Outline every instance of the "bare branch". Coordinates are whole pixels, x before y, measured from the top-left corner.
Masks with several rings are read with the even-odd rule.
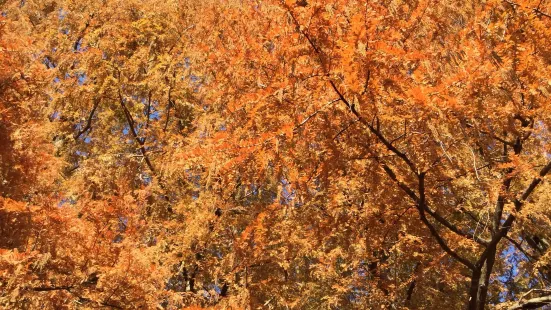
[[[551,18],[551,15],[547,13],[540,10],[539,7],[539,6],[536,8],[532,8],[527,6],[523,6],[519,4],[508,0],[503,0],[512,6],[515,7],[521,7],[525,9],[527,9],[533,12],[537,15],[544,16],[548,18]]]
[[[462,257],[457,253],[451,249],[439,234],[435,228],[426,217],[424,205],[425,205],[425,195],[424,180],[425,174],[421,173],[419,176],[419,196],[418,210],[421,221],[425,224],[442,249],[456,260],[472,270],[475,270],[475,265],[468,260]]]
[[[534,260],[535,259],[534,256],[529,254],[522,246],[522,245],[512,238],[508,236],[503,237],[510,242],[526,257],[530,260]]]
[[[136,142],[139,144],[141,152],[147,165],[152,172],[155,173],[156,171],[151,162],[148,156],[148,154],[144,146],[145,140],[140,138],[139,137],[134,127],[134,121],[132,117],[125,104],[124,99],[120,90],[119,88],[118,94],[119,98],[119,102],[122,108],[128,124],[130,131],[132,134]]]
[[[96,99],[95,98],[93,107],[88,117],[85,127],[80,130],[74,137],[74,139],[75,141],[79,139],[80,136],[88,131],[91,127],[93,117],[99,105],[100,101],[99,99]]]
[[[526,300],[517,302],[517,303],[512,306],[507,309],[509,310],[530,309],[535,309],[543,307],[547,305],[551,304],[551,296],[542,296],[544,297],[539,297]]]
[[[489,253],[489,249],[496,246],[507,234],[511,228],[513,223],[516,218],[515,214],[510,214],[505,221],[501,228],[493,237],[489,244],[487,249],[483,253],[480,258],[476,265],[481,264],[486,260]],[[523,193],[520,199],[515,199],[514,202],[515,208],[517,212],[521,210],[523,205],[526,200],[535,189],[542,181],[545,176],[551,171],[551,161],[549,161],[546,166],[540,170],[539,176],[533,179],[533,180]]]

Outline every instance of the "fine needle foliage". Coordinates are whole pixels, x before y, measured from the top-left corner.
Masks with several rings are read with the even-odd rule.
[[[97,0],[0,0],[0,309],[534,309],[551,305],[551,172],[551,0],[333,0]]]

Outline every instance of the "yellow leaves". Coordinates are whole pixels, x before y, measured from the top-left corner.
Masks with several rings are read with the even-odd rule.
[[[367,44],[362,41],[358,41],[357,47],[357,51],[360,55],[364,57],[367,56]]]
[[[413,88],[409,91],[409,92],[413,99],[420,103],[425,104],[427,103],[428,99],[426,92],[426,89],[420,86],[418,86]]]
[[[222,171],[226,171],[239,164],[245,161],[250,155],[250,154],[246,149],[242,149],[237,157],[235,157],[227,161],[222,167]]]
[[[214,134],[213,138],[213,142],[218,142],[227,138],[228,138],[229,135],[227,131],[218,131],[218,132]]]
[[[11,199],[7,198],[4,198],[0,197],[0,210],[4,210],[8,212],[23,212],[28,211],[28,210],[25,204],[21,202],[15,201]]]
[[[286,123],[288,124],[284,124],[281,129],[282,134],[284,134],[287,139],[292,139],[293,137],[294,128],[294,124],[292,123]]]
[[[407,57],[412,60],[422,60],[426,58],[426,54],[421,51],[412,51],[407,54]]]
[[[334,12],[333,5],[331,4],[326,4],[324,8],[324,10],[321,15],[324,21],[330,21],[334,16]]]
[[[228,308],[237,297],[252,308],[283,308],[291,300],[297,308],[323,308],[332,303],[342,308],[377,308],[391,296],[403,296],[414,277],[416,262],[429,269],[425,283],[416,287],[415,295],[433,298],[426,301],[411,300],[411,308],[439,307],[438,296],[448,297],[429,284],[435,279],[455,279],[457,269],[420,220],[411,200],[381,168],[381,161],[394,169],[397,179],[418,192],[417,173],[388,147],[389,143],[411,160],[416,168],[426,170],[427,199],[440,214],[463,230],[492,237],[458,208],[488,217],[508,168],[519,168],[510,190],[520,192],[546,158],[541,154],[550,121],[546,93],[548,75],[543,51],[529,46],[547,46],[528,29],[548,31],[526,19],[524,35],[511,36],[520,26],[511,18],[504,36],[504,13],[498,8],[489,20],[496,23],[486,27],[484,14],[473,16],[472,3],[419,1],[403,3],[356,2],[284,1],[298,17],[296,26],[281,2],[170,1],[162,2],[117,2],[126,12],[95,7],[97,19],[94,29],[94,47],[79,53],[55,54],[70,77],[58,84],[28,88],[31,95],[50,92],[55,101],[45,98],[25,99],[27,90],[0,102],[2,112],[12,101],[25,100],[26,107],[45,107],[60,114],[49,127],[24,115],[24,125],[41,124],[31,132],[18,128],[9,133],[17,152],[32,154],[28,159],[10,162],[15,171],[31,176],[50,166],[49,152],[30,142],[43,130],[49,146],[52,137],[64,144],[60,167],[40,180],[48,189],[33,184],[15,195],[42,202],[48,194],[70,192],[74,201],[56,210],[57,201],[45,203],[49,214],[34,217],[38,238],[28,243],[57,255],[61,261],[102,271],[99,282],[86,298],[101,300],[119,288],[123,294],[113,294],[113,302],[122,307],[153,308],[170,295],[181,299],[166,308],[196,305],[195,294],[206,303]],[[502,117],[527,110],[541,129],[526,140],[521,156],[502,166],[503,148],[488,133],[508,131],[505,138],[514,142],[519,125],[508,126]],[[429,218],[453,250],[468,257],[481,253],[481,247],[451,232],[434,218]],[[189,293],[190,278],[196,267],[195,289],[229,283],[229,298],[218,298],[216,291]],[[142,143],[132,138],[116,95],[122,90]],[[87,120],[92,95],[103,99],[84,136],[91,140],[71,139]],[[61,41],[67,46],[73,43],[55,30],[38,50],[47,53]],[[324,103],[341,95],[365,117],[360,122],[341,101],[326,109]],[[24,202],[2,200],[1,212],[28,212]],[[530,201],[524,210],[543,223],[546,202],[536,206]],[[26,87],[18,72],[5,62],[6,80],[18,79],[16,88]],[[498,70],[491,61],[489,45],[505,60]],[[87,73],[87,85],[79,86],[73,74],[77,69]],[[142,144],[157,171],[150,173],[140,148]],[[519,62],[512,59],[511,39],[517,41]],[[57,279],[68,277],[73,284],[83,281],[74,274],[61,277],[47,267]],[[296,29],[308,34],[321,56]],[[457,284],[452,295],[464,296],[463,286]],[[544,189],[532,197],[535,201],[548,195]],[[175,13],[156,15],[156,6]],[[179,283],[184,288],[168,289],[166,283]],[[7,124],[18,119],[17,111],[9,115]],[[496,266],[501,273],[507,264],[502,260]],[[39,108],[31,114],[47,119]],[[154,295],[146,306],[137,302]],[[528,220],[521,227],[538,227]],[[181,102],[194,106],[190,113]],[[10,153],[1,152],[2,164]]]
[[[358,12],[351,17],[350,22],[350,29],[352,33],[356,36],[361,37],[365,34],[365,26],[364,15],[362,12]]]
[[[296,0],[285,0],[285,5],[289,7],[294,7],[296,3]]]
[[[260,256],[260,255],[264,249],[266,238],[266,230],[264,222],[268,215],[268,209],[258,214],[252,223],[248,225],[242,233],[240,237],[240,242],[243,243],[242,246],[246,246],[252,242],[251,246],[253,247],[254,256]],[[269,208],[274,210],[274,205]]]
[[[395,57],[400,57],[406,54],[404,50],[396,47],[383,41],[377,41],[374,45],[374,49],[379,53],[390,56]]]
[[[274,96],[278,99],[279,103],[283,103],[284,94],[284,90],[283,89],[279,89],[274,92]]]

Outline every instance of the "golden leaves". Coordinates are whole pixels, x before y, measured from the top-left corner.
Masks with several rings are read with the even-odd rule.
[[[426,94],[426,90],[422,87],[419,86],[415,87],[410,90],[410,94],[414,99],[423,104],[426,104],[428,100],[428,98]]]
[[[464,284],[451,283],[467,274],[443,248],[419,217],[420,176],[423,171],[428,221],[456,253],[473,260],[483,247],[456,231],[492,239],[491,225],[486,224],[500,196],[507,201],[503,214],[516,214],[524,227],[540,232],[549,225],[546,190],[534,192],[521,213],[513,213],[512,201],[539,173],[538,167],[547,161],[549,123],[547,47],[548,21],[500,4],[422,1],[382,3],[340,0],[330,4],[319,1],[154,1],[127,1],[63,8],[74,11],[64,17],[54,16],[42,26],[28,25],[28,17],[12,21],[36,38],[25,45],[38,55],[32,66],[49,68],[30,76],[13,54],[1,59],[2,79],[6,87],[0,110],[8,128],[0,163],[9,169],[8,185],[0,184],[3,212],[33,215],[31,240],[20,244],[40,250],[34,263],[13,262],[29,280],[9,276],[21,287],[55,278],[60,283],[85,283],[88,275],[98,271],[97,284],[73,289],[85,291],[90,304],[111,295],[117,307],[151,308],[167,301],[169,308],[203,305],[296,308],[375,308],[391,301],[394,308],[407,306],[399,299],[416,280],[415,296],[429,296],[410,300],[410,308],[451,307],[464,303]],[[490,292],[497,292],[509,263],[498,254]],[[78,17],[94,12],[94,19],[82,35],[83,22]],[[22,47],[12,41],[0,46],[2,52]],[[59,166],[53,164],[52,138],[58,149]],[[78,35],[83,37],[78,52],[72,50]],[[32,265],[49,273],[45,275],[26,268]],[[49,303],[46,293],[31,298]],[[91,114],[96,95],[102,101]],[[41,56],[50,55],[55,69]],[[508,191],[503,178],[513,178]],[[13,288],[15,301],[24,298]],[[146,169],[150,160],[157,171]],[[88,130],[74,138],[89,123]]]
[[[365,26],[364,14],[361,12],[356,12],[350,19],[350,31],[351,31],[353,35],[357,36],[358,38],[362,37],[365,33],[365,29],[364,24]]]
[[[28,210],[25,204],[21,202],[18,202],[8,198],[4,198],[0,197],[1,209],[2,210],[9,212],[23,212],[28,211]]]

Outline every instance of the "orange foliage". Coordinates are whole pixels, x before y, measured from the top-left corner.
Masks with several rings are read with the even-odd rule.
[[[443,1],[269,0],[265,1],[115,0],[84,2],[64,0],[7,1],[0,4],[0,308],[13,309],[442,309],[528,308],[551,301],[547,293],[551,287],[551,222],[549,174],[551,146],[551,4],[546,1]]]

